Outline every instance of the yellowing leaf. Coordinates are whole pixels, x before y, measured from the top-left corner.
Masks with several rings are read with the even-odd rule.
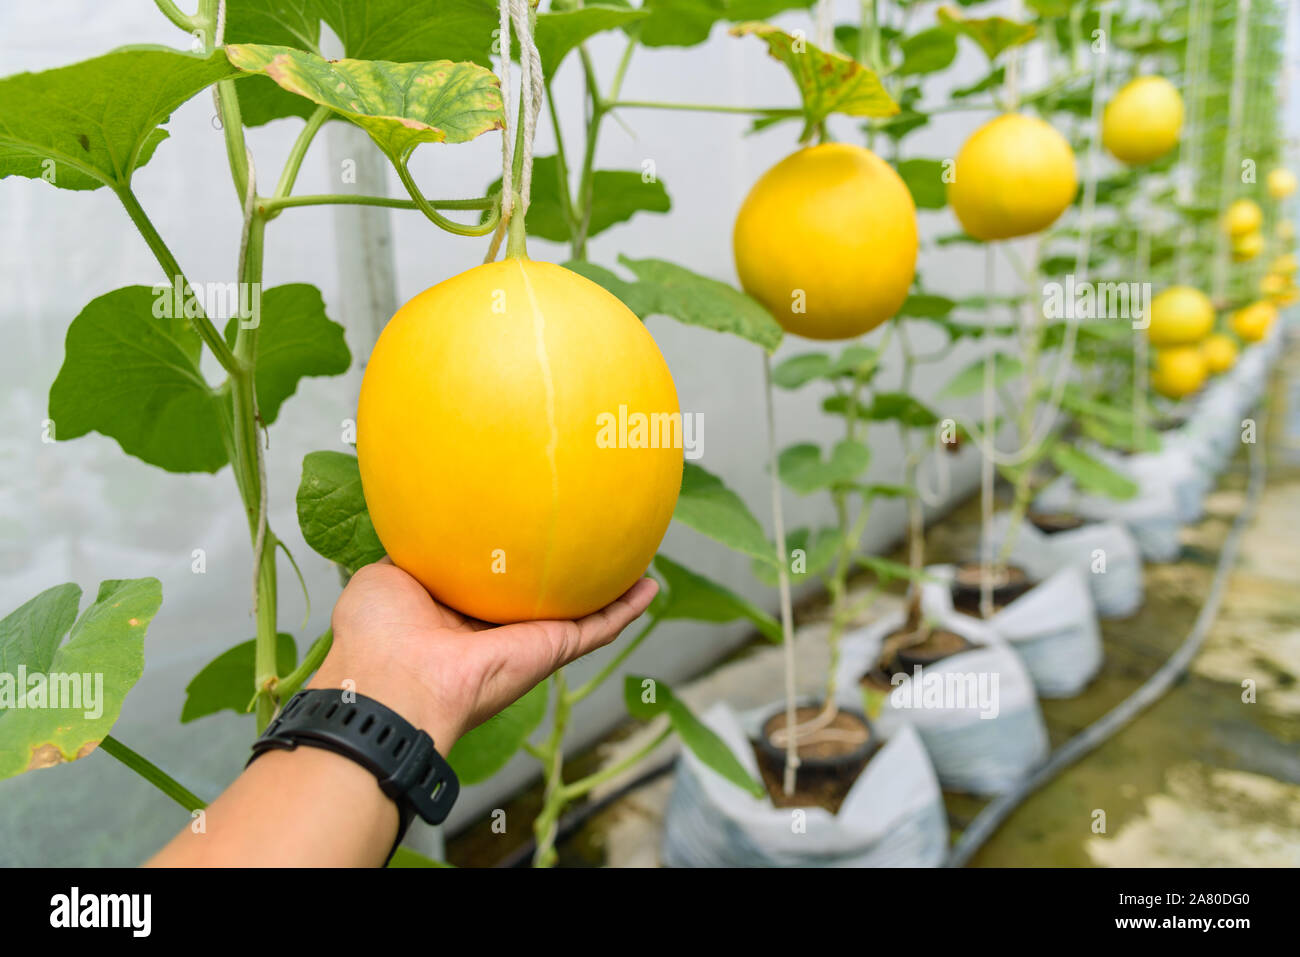
[[[754,35],[765,41],[772,56],[785,64],[793,76],[801,94],[806,122],[804,136],[833,113],[869,117],[886,117],[899,113],[899,106],[885,89],[876,73],[854,60],[836,53],[822,50],[800,36],[793,35],[767,23],[747,22],[733,27],[730,32],[736,36]]]
[[[283,88],[337,112],[363,128],[386,154],[400,162],[422,142],[463,143],[491,130],[503,128],[503,107],[498,78],[489,70],[477,64],[444,60],[409,63],[396,63],[374,60],[327,60],[312,53],[281,46],[238,44],[225,47],[230,62],[244,72],[267,75]]]

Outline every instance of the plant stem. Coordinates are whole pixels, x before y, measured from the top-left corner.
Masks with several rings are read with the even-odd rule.
[[[557,183],[561,208],[571,236],[575,234],[578,223],[578,218],[575,212],[569,182],[569,169],[558,112],[549,81],[546,85],[545,97],[556,143]]]
[[[761,115],[775,117],[795,117],[803,115],[800,109],[785,107],[763,107],[715,104],[676,103],[657,101],[618,100],[602,104],[605,110],[626,109],[651,109],[749,115]]]
[[[369,196],[353,194],[312,194],[308,195],[260,198],[258,202],[258,212],[268,216],[282,209],[297,207],[325,205],[360,205],[415,210],[419,208],[413,200],[391,197]],[[428,205],[436,209],[457,210],[486,210],[495,208],[498,202],[495,196],[471,199],[427,200]]]
[[[320,666],[332,646],[332,629],[327,629],[313,644],[302,661],[291,673],[278,681],[275,690],[278,699],[283,701],[293,696],[306,682]]]
[[[156,787],[187,811],[192,812],[206,808],[207,804],[154,764],[109,734],[101,742],[100,748]]]
[[[574,705],[586,698],[623,664],[656,627],[659,623],[660,618],[651,618],[638,634],[629,642],[624,644],[617,655],[594,676],[572,692],[567,693],[567,701],[570,706]]]
[[[156,6],[163,15],[176,26],[186,32],[190,32],[201,23],[198,18],[184,13],[170,0],[154,0]]]
[[[633,754],[611,765],[563,787],[561,793],[567,803],[584,796],[596,787],[605,782],[614,779],[643,760],[672,735],[672,726],[667,726],[649,742]]]
[[[429,201],[424,197],[409,171],[405,159],[389,157],[396,170],[403,185],[419,210],[437,226],[452,234],[467,237],[480,237],[496,231],[500,214],[491,216],[484,223],[475,225],[460,224],[440,215]]]
[[[198,305],[198,299],[179,265],[143,209],[134,193],[128,185],[115,190],[128,215],[148,245],[162,269],[170,285],[179,278],[185,298],[193,297]],[[239,368],[238,361],[215,326],[199,307],[199,314],[190,320],[196,331],[213,353],[224,370],[233,375]]]
[[[318,106],[310,116],[292,147],[276,187],[274,195],[280,198],[287,197],[291,192],[306,153],[312,141],[323,125],[330,117],[331,111],[323,106]]]
[[[555,847],[559,817],[565,805],[563,774],[563,742],[570,714],[570,709],[564,672],[562,668],[554,674],[556,704],[551,732],[545,744],[540,749],[544,770],[544,801],[542,810],[534,821],[535,850],[534,867],[553,867],[557,858]]]
[[[215,94],[226,145],[229,165],[237,197],[242,207],[248,192],[249,169],[247,149],[243,132],[242,117],[235,80],[229,79],[217,82]]]

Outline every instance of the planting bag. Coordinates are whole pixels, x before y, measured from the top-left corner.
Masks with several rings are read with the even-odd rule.
[[[685,750],[679,759],[673,792],[666,812],[662,857],[668,867],[938,867],[946,854],[949,828],[939,785],[924,746],[913,730],[904,729],[889,738],[870,760],[834,816],[821,807],[776,808],[766,796],[758,798],[721,777]],[[705,712],[700,719],[721,738],[756,780],[761,780],[750,741],[775,706],[738,714],[722,702]],[[803,817],[801,831],[794,830],[796,809]]]
[[[972,682],[996,680],[996,714],[988,715],[969,695],[965,704],[947,700],[937,707],[925,701],[923,689],[919,703],[913,676],[901,678],[872,722],[885,739],[913,731],[920,736],[943,787],[980,795],[993,795],[1007,790],[1047,757],[1050,744],[1030,675],[1020,659],[1007,643],[986,628],[971,628],[965,616],[937,614],[931,618],[936,625],[958,633],[979,647],[944,659],[923,670],[923,683],[937,679]],[[837,675],[840,701],[846,707],[864,707],[859,678],[876,663],[884,638],[904,625],[905,615],[899,611],[843,638]]]
[[[1047,534],[1027,520],[1022,519],[1009,560],[1025,569],[1034,579],[1042,581],[1064,567],[1073,566],[1079,569],[1089,587],[1097,615],[1102,618],[1124,618],[1136,613],[1143,601],[1143,564],[1138,544],[1124,525],[1114,521],[1093,521],[1074,529]],[[994,549],[1000,548],[1008,533],[1010,515],[1000,512],[993,520]],[[1097,554],[1104,556],[1104,570],[1098,570]]]
[[[1120,501],[1081,492],[1069,476],[1061,476],[1045,487],[1034,500],[1033,510],[1043,512],[1069,512],[1091,521],[1115,521],[1126,527],[1136,542],[1145,561],[1166,562],[1176,560],[1181,550],[1180,531],[1181,523],[1173,495],[1166,489],[1140,486],[1139,494],[1131,499]]]
[[[1061,566],[986,621],[953,609],[950,587],[955,566],[930,566],[926,572],[938,580],[922,585],[922,608],[928,616],[963,620],[969,631],[985,630],[1008,643],[1024,662],[1039,696],[1051,698],[1071,697],[1081,692],[1098,671],[1102,660],[1102,645],[1096,613],[1087,581],[1077,565],[1070,563]],[[1025,570],[1035,577],[1034,569]]]

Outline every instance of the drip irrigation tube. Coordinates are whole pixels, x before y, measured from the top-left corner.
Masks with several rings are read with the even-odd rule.
[[[1263,446],[1267,432],[1267,410],[1260,406],[1258,441],[1250,445],[1249,478],[1245,502],[1223,545],[1209,593],[1184,641],[1169,659],[1136,691],[1097,721],[1077,734],[1050,756],[1046,762],[1012,790],[995,799],[976,815],[952,849],[944,867],[963,867],[1023,801],[1085,755],[1097,748],[1158,700],[1184,675],[1201,646],[1217,615],[1230,573],[1235,566],[1241,539],[1256,512],[1266,473],[1266,458]]]

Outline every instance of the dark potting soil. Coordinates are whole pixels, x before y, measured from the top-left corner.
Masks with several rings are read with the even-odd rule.
[[[924,641],[900,648],[893,663],[893,672],[911,673],[911,666],[915,664],[928,665],[974,647],[973,643],[957,633],[942,629],[933,629]]]
[[[794,793],[786,796],[783,789],[784,760],[775,760],[768,750],[774,746],[761,747],[755,742],[754,749],[763,782],[774,805],[778,807],[821,807],[833,814],[837,813],[849,791],[874,753],[875,743],[869,727],[859,715],[840,710],[829,723],[827,729],[852,734],[852,740],[836,736],[799,742],[798,754],[802,763],[797,771]],[[781,711],[768,719],[761,730],[765,737],[786,726],[786,715]],[[795,719],[797,724],[807,723],[821,713],[821,706],[802,706],[796,709]]]
[[[952,587],[953,604],[957,610],[975,617],[982,617],[980,610],[981,578],[981,565],[977,562],[968,562],[958,566],[955,572]],[[1033,587],[1033,583],[1026,572],[1018,566],[1008,565],[994,572],[993,593],[993,614],[999,612]]]
[[[1033,513],[1028,516],[1030,522],[1040,531],[1048,535],[1052,535],[1077,529],[1086,524],[1085,520],[1076,515],[1069,513]]]

